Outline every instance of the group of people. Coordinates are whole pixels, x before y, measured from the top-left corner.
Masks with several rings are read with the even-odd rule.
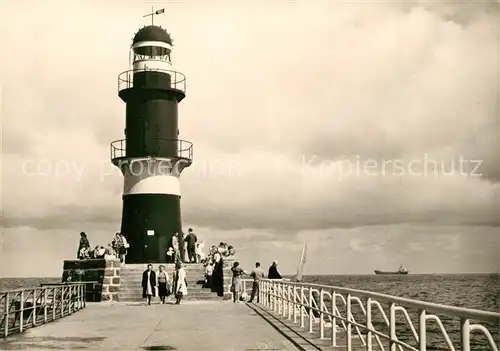
[[[234,247],[223,242],[219,242],[221,243],[217,246],[212,246],[208,255],[202,262],[205,268],[205,283],[204,287],[211,288],[212,292],[217,292],[219,296],[223,296],[223,267],[222,262],[224,257],[234,256],[235,252]]]
[[[250,272],[246,272],[239,266],[239,262],[234,262],[232,269],[231,267],[232,274],[232,278],[231,291],[233,295],[233,301],[234,303],[238,302],[242,300],[242,287],[241,280],[243,275],[249,275],[253,279],[252,290],[250,298],[248,302],[252,303],[256,296],[257,298],[257,303],[259,303],[259,281],[265,277],[265,273],[261,266],[262,265],[258,262],[255,263],[255,268]],[[268,279],[283,279],[277,268],[278,262],[274,260],[268,271]]]
[[[186,272],[179,261],[175,266],[175,270],[173,274],[172,281],[170,278],[163,265],[160,265],[158,273],[154,271],[152,265],[148,264],[147,269],[143,272],[142,281],[143,296],[146,300],[148,305],[151,305],[151,299],[156,296],[156,290],[158,291],[158,295],[162,304],[165,304],[167,297],[173,294],[176,300],[175,304],[180,304],[184,296],[188,295],[187,287],[188,285]]]
[[[129,245],[125,237],[120,233],[116,233],[111,243],[110,243],[105,247],[101,245],[97,245],[93,250],[91,247],[90,242],[86,233],[81,231],[80,235],[80,239],[77,254],[77,259],[112,259],[119,258],[122,263],[125,263],[125,257],[127,253],[127,249]]]
[[[168,249],[166,253],[166,259],[167,263],[174,263],[178,262],[187,263],[200,263],[205,258],[204,253],[204,241],[199,242],[197,237],[192,228],[189,228],[187,236],[181,231],[174,234],[171,245]]]

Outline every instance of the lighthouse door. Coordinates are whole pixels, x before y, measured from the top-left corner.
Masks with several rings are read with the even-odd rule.
[[[158,238],[154,230],[147,230],[144,242],[144,252],[143,256],[145,261],[149,263],[152,263],[157,261],[158,244]]]

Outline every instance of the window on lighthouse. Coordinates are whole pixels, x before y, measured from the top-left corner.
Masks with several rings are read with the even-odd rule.
[[[148,60],[150,59],[170,61],[170,50],[163,47],[153,46],[142,46],[144,47],[139,47],[134,50],[134,61],[143,60]]]

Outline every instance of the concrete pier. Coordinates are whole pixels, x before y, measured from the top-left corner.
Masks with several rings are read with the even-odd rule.
[[[288,338],[266,321],[252,306],[241,303],[206,301],[188,301],[184,304],[178,305],[169,304],[145,306],[144,303],[125,303],[111,302],[96,304],[88,304],[86,308],[59,321],[30,329],[24,333],[11,336],[5,340],[0,340],[0,350],[24,350],[35,349],[39,350],[68,349],[101,350],[197,350],[223,351],[236,350],[295,350],[300,349]]]

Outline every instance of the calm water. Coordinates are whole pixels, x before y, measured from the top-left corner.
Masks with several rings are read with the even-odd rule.
[[[52,278],[0,278],[0,292],[7,290],[10,290],[24,288],[29,288],[40,287],[40,283],[61,283],[61,277],[56,277]]]
[[[310,276],[304,277],[304,281],[315,283],[370,291],[429,302],[490,311],[495,312],[500,312],[500,274],[482,275],[399,275],[389,276],[377,275],[367,275],[351,276],[347,275],[331,276]]]
[[[429,275],[385,276],[368,275],[360,276],[341,275],[337,276],[307,276],[303,278],[306,282],[365,290],[429,302],[496,312],[500,312],[500,275]],[[38,287],[42,283],[53,283],[60,282],[60,277],[56,278],[0,278],[0,291],[28,287]],[[428,322],[428,350],[448,349],[435,322]],[[460,336],[460,325],[458,319],[440,316],[453,342],[457,347]],[[398,313],[397,332],[398,338],[410,344],[416,345],[411,333],[402,315]],[[381,332],[388,333],[388,329],[379,313],[374,310],[373,315],[374,327]],[[471,338],[472,350],[484,350],[485,338],[477,334]],[[500,334],[500,324],[487,326],[498,342]],[[364,323],[364,316],[359,308],[353,307],[353,313],[357,321]],[[416,328],[418,328],[417,317],[419,312],[409,310],[410,316]],[[345,309],[340,308],[341,314],[345,315]],[[388,316],[388,308],[385,312]]]

